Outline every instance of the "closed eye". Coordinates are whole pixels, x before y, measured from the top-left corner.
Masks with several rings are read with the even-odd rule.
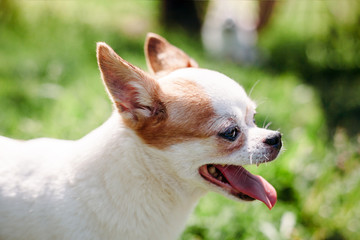
[[[240,130],[238,126],[232,126],[234,127],[229,127],[228,129],[223,132],[219,133],[219,136],[227,140],[232,142],[236,140],[240,132]]]

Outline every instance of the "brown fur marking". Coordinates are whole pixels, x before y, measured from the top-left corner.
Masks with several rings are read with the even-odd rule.
[[[177,69],[191,67],[198,67],[198,64],[184,52],[180,49],[176,47],[171,44],[166,40],[160,36],[155,34],[148,34],[145,45],[145,51],[147,64],[150,71],[155,74],[162,76]]]
[[[150,119],[144,124],[142,128],[137,130],[137,134],[147,143],[161,149],[169,146],[173,144],[196,138],[205,138],[214,135],[216,132],[211,128],[212,122],[216,117],[215,113],[212,107],[211,100],[199,86],[190,81],[182,79],[171,80],[173,81],[164,82],[161,86],[164,93],[163,101],[166,109],[166,117],[161,121],[153,121],[156,119]]]

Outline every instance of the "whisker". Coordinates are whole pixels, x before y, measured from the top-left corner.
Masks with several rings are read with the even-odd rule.
[[[280,151],[280,155],[281,154],[288,150],[289,149],[287,149],[283,147],[282,148]]]
[[[268,156],[264,154],[264,158],[266,159],[265,162],[266,164],[269,160]]]
[[[261,80],[257,80],[253,85],[251,89],[250,90],[249,94],[248,94],[249,96],[250,98],[253,91],[256,86],[260,81]]]
[[[235,174],[236,175],[240,174],[241,175],[243,173],[244,169],[243,168],[239,168]]]
[[[245,172],[245,168],[239,168],[239,170],[234,174],[238,176],[242,176],[240,175],[242,174]],[[238,174],[239,174],[239,175],[238,175]]]
[[[265,128],[265,125],[268,118],[268,117],[267,115],[263,123],[262,128]]]
[[[226,170],[230,165],[226,165],[224,169]]]
[[[267,101],[266,99],[262,99],[260,100],[256,100],[256,103],[257,107],[258,107],[263,104]]]
[[[268,129],[269,128],[272,123],[273,122],[270,122],[263,128]]]

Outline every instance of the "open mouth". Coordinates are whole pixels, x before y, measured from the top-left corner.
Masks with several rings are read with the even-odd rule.
[[[276,191],[273,186],[260,176],[254,175],[249,172],[241,166],[212,164],[208,164],[200,167],[199,170],[200,175],[206,180],[222,188],[229,193],[234,196],[243,200],[247,201],[251,201],[256,199],[262,201],[270,209],[275,205],[277,198]]]

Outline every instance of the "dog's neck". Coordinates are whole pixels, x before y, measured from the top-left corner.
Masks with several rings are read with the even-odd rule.
[[[161,151],[148,146],[131,130],[125,127],[119,114],[114,113],[107,122],[83,138],[77,143],[82,145],[81,149],[87,148],[84,154],[78,155],[79,171],[74,173],[75,182],[79,187],[83,186],[83,193],[89,201],[84,202],[84,207],[90,208],[101,225],[106,226],[115,234],[121,233],[124,239],[173,239],[181,232],[189,215],[200,197],[204,194],[204,190],[195,187],[179,178],[176,174],[171,172],[170,168],[167,164],[168,160]],[[134,216],[130,218],[124,218],[120,216]]]

